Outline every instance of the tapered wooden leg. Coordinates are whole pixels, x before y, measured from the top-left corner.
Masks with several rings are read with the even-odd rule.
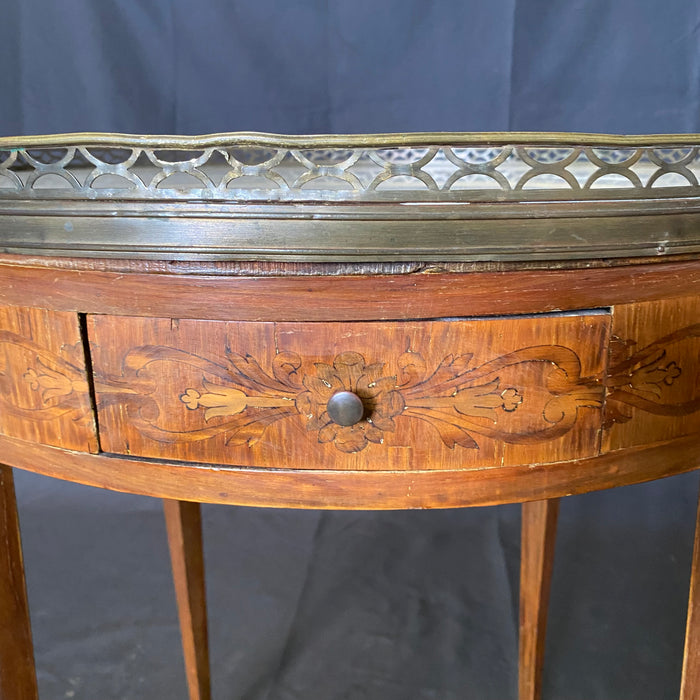
[[[682,674],[680,700],[700,700],[700,694],[700,499],[697,513],[693,554],[688,608],[685,647]]]
[[[12,468],[0,464],[0,699],[5,700],[37,700],[38,696],[28,605]]]
[[[200,506],[198,503],[163,499],[164,508],[175,588],[178,607],[183,648],[190,700],[210,700],[210,683],[205,582]]]
[[[559,498],[525,503],[522,507],[520,598],[519,667],[519,700],[539,700],[541,692],[541,682],[544,657],[546,628],[551,578],[553,567],[557,520],[559,508]]]

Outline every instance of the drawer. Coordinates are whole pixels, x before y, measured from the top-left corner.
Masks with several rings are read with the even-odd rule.
[[[604,391],[602,381],[610,319],[606,313],[591,312],[573,315],[397,322],[293,323],[240,322],[99,316],[87,317],[102,450],[109,453],[227,465],[302,469],[369,470],[460,469],[549,462],[598,455]],[[340,391],[353,392],[361,402],[360,416],[353,425],[341,425],[329,417],[329,400]]]

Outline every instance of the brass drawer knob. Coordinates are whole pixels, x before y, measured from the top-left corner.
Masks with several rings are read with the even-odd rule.
[[[327,412],[332,421],[337,424],[343,426],[351,426],[359,422],[362,418],[364,414],[364,406],[359,396],[351,391],[339,391],[329,398],[327,405]]]

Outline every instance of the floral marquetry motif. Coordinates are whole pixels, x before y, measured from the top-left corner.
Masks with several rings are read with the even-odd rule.
[[[335,357],[332,363],[315,362],[315,374],[305,375],[302,382],[306,390],[296,397],[297,411],[307,419],[307,430],[318,430],[318,442],[331,442],[342,452],[354,452],[364,449],[370,442],[379,444],[383,442],[385,430],[391,432],[395,429],[394,418],[402,414],[406,403],[398,390],[396,376],[384,376],[384,363],[366,364],[364,357],[357,352],[346,352]],[[365,409],[365,416],[357,423],[347,426],[339,425],[331,420],[327,410],[327,405],[332,396],[342,391],[354,393],[360,398]]]
[[[292,397],[288,385],[277,386],[278,396],[252,395],[256,390],[261,394],[276,383],[270,376],[260,384],[250,387],[251,373],[234,375],[232,379],[252,389],[250,396],[240,389],[203,382],[204,393],[190,387],[179,397],[192,411],[203,407],[205,421],[218,417],[234,417],[249,408],[269,408],[290,409],[292,400],[299,415],[305,420],[307,431],[317,432],[319,443],[331,442],[342,452],[355,452],[363,449],[370,443],[382,444],[385,432],[394,432],[396,419],[402,416],[421,418],[432,424],[447,447],[479,448],[460,417],[485,417],[496,424],[498,416],[497,410],[514,411],[522,402],[522,395],[513,387],[501,389],[498,377],[486,383],[463,387],[455,381],[464,372],[470,356],[457,358],[447,357],[427,381],[418,381],[409,373],[406,384],[399,384],[396,376],[385,376],[383,363],[367,364],[363,356],[356,352],[345,352],[335,357],[332,363],[314,362],[314,372],[292,379],[296,369],[290,375],[290,387],[302,387],[306,390]],[[354,393],[361,399],[365,409],[365,417],[352,426],[337,425],[329,416],[326,405],[334,395],[344,391]],[[220,426],[227,431],[232,431],[231,440],[251,442],[262,437],[257,426],[246,421],[240,427],[230,423]],[[264,371],[254,359],[237,356],[229,359],[240,374],[244,367],[255,367],[254,378],[264,376]],[[399,357],[399,366],[425,365],[420,353],[409,352]],[[298,355],[280,353],[289,368],[298,368],[303,365]],[[449,393],[444,396],[429,396],[432,386],[436,392]],[[281,411],[277,418],[289,417],[289,411]],[[470,382],[469,377],[462,377],[462,382]],[[445,416],[453,412],[451,419]]]
[[[101,424],[110,426],[108,451],[127,452],[233,464],[343,468],[348,460],[365,468],[407,468],[428,459],[425,455],[441,455],[432,465],[507,462],[522,454],[529,459],[543,449],[570,449],[577,453],[595,449],[595,416],[600,416],[604,389],[599,358],[587,347],[582,358],[578,346],[589,334],[599,348],[605,340],[607,317],[601,314],[590,319],[544,318],[544,326],[551,325],[553,343],[539,343],[526,319],[509,322],[523,329],[505,341],[497,321],[328,324],[340,340],[318,336],[318,324],[239,323],[129,319],[131,330],[126,344],[105,319],[93,319],[96,387]],[[362,403],[361,417],[347,426],[334,421],[327,410],[330,399],[341,392],[352,392]],[[573,348],[558,341],[570,332]]]
[[[0,433],[47,444],[68,446],[73,449],[95,451],[97,447],[94,419],[90,398],[90,391],[77,316],[73,314],[20,307],[0,307]],[[65,335],[59,339],[56,329]]]
[[[700,373],[698,363],[700,352],[700,304],[695,297],[684,299],[616,307],[610,349],[604,424],[605,432],[603,445],[605,449],[615,449],[697,433],[700,428]]]
[[[609,392],[606,408],[607,416],[606,427],[610,427],[615,423],[624,423],[632,418],[630,407],[642,408],[647,413],[670,416],[679,416],[688,415],[700,410],[700,395],[677,403],[670,396],[672,392],[671,388],[682,374],[682,370],[677,361],[669,357],[675,344],[700,339],[700,324],[694,324],[663,337],[650,345],[635,351],[635,341],[623,341],[615,336],[611,340],[611,364],[606,381]]]
[[[182,438],[188,440],[207,439],[218,433],[225,434],[227,444],[253,444],[261,439],[268,425],[284,418],[302,418],[308,431],[315,432],[319,443],[332,443],[339,451],[350,453],[362,450],[370,443],[384,443],[384,432],[395,432],[397,420],[403,418],[419,419],[429,424],[448,448],[480,449],[472,433],[512,443],[546,440],[558,437],[573,427],[579,407],[601,408],[602,388],[590,382],[582,382],[578,374],[578,357],[571,351],[563,347],[536,346],[503,356],[481,366],[471,366],[472,355],[446,356],[433,371],[428,371],[421,353],[409,351],[398,357],[398,366],[404,368],[403,383],[395,376],[386,376],[384,363],[367,364],[362,354],[350,351],[336,356],[332,363],[313,362],[313,371],[304,374],[302,357],[294,353],[277,353],[273,361],[273,375],[267,374],[255,358],[229,352],[230,386],[203,381],[201,388],[187,387],[178,398],[191,410],[203,409],[205,424],[217,418],[226,419],[208,429],[182,431]],[[543,408],[544,428],[521,433],[498,423],[502,412],[511,413],[519,407],[527,390],[501,385],[499,370],[527,363],[543,363],[549,368],[544,387],[530,387],[534,391],[547,391],[552,395]],[[327,405],[332,396],[343,391],[352,392],[362,400],[366,415],[355,424],[346,426],[335,423],[328,414]],[[173,354],[168,348],[134,348],[126,363],[143,369],[154,361],[191,364],[205,368],[209,360],[197,355]],[[173,434],[158,423],[159,411],[142,412],[134,422],[138,429],[158,440],[170,441]]]

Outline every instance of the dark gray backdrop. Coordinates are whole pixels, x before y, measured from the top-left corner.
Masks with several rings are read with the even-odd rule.
[[[442,0],[321,0],[293,2],[277,0],[0,0],[0,135],[89,130],[187,134],[241,129],[294,133],[432,130],[568,130],[625,133],[700,131],[700,3],[688,0]],[[322,513],[204,507],[215,699],[220,700],[505,700],[516,697],[517,587],[519,508],[515,507],[407,513]],[[110,700],[186,697],[160,503],[16,473],[42,699]],[[694,516],[698,479],[692,474],[656,483],[568,499],[562,505],[545,672],[545,698],[654,700],[677,697]]]

